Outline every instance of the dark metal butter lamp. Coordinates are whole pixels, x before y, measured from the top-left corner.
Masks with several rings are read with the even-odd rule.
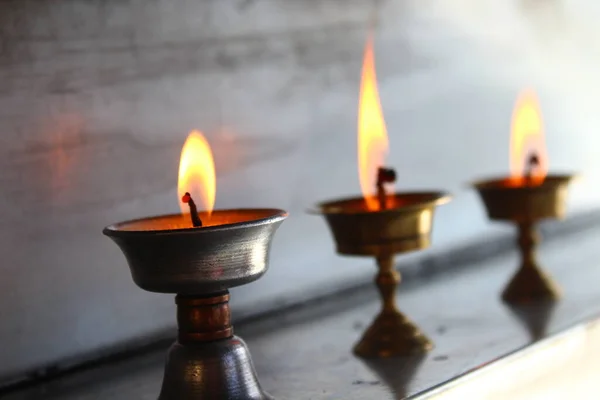
[[[534,92],[526,90],[519,96],[514,110],[511,134],[511,177],[506,177],[479,181],[474,184],[485,206],[488,216],[492,220],[514,222],[518,229],[518,244],[521,256],[521,265],[502,293],[502,299],[507,303],[516,305],[542,301],[551,301],[559,299],[561,294],[560,288],[536,261],[536,249],[540,239],[536,226],[539,221],[546,219],[561,219],[565,215],[568,186],[576,176],[568,174],[547,174],[547,160],[541,115],[537,98]]]
[[[448,201],[450,197],[440,191],[387,194],[386,189],[396,180],[396,174],[392,169],[382,168],[388,145],[387,135],[377,88],[372,38],[369,38],[366,46],[362,73],[358,128],[358,148],[359,176],[364,196],[320,203],[313,212],[324,216],[333,235],[338,253],[343,255],[375,257],[379,271],[374,281],[381,295],[382,309],[354,348],[354,354],[366,358],[382,358],[423,353],[433,347],[432,342],[405,316],[396,307],[395,296],[400,277],[394,266],[394,255],[401,253],[423,249],[429,246],[434,211],[437,206]]]
[[[198,400],[203,399],[260,400],[272,398],[260,387],[247,347],[241,339],[234,335],[230,319],[229,288],[250,283],[260,278],[267,270],[270,245],[276,229],[287,216],[287,212],[276,209],[240,209],[198,213],[191,195],[187,192],[181,199],[190,206],[191,213],[154,217],[119,223],[105,228],[103,233],[111,238],[122,250],[128,262],[134,282],[142,289],[152,292],[176,294],[178,335],[168,354],[159,400]],[[197,155],[201,159],[206,160],[206,155]]]

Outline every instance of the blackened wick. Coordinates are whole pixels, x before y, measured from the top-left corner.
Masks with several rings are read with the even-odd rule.
[[[539,158],[536,153],[532,153],[528,158],[525,172],[525,176],[528,181],[532,179],[534,170],[540,166],[540,162]]]
[[[187,203],[190,209],[190,213],[192,224],[195,227],[200,227],[202,226],[202,222],[198,214],[196,205],[189,192],[186,192],[182,198],[182,202]]]
[[[387,208],[387,196],[384,185],[386,183],[392,183],[396,181],[396,173],[394,169],[390,168],[386,168],[380,167],[377,172],[377,183],[376,183],[378,199],[380,208],[382,210]]]

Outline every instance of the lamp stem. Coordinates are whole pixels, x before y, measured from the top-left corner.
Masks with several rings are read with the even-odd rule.
[[[541,239],[534,222],[518,222],[518,237],[517,242],[519,246],[521,255],[521,265],[504,290],[502,294],[503,300],[510,304],[523,304],[541,301],[553,301],[560,298],[560,288],[555,284],[550,276],[542,270],[537,261],[536,256],[537,246]]]
[[[393,262],[393,256],[388,254],[377,256],[378,273],[376,276],[375,282],[378,288],[382,301],[382,312],[398,312],[396,305],[396,290],[401,278],[399,273],[394,269]]]
[[[521,222],[518,226],[518,237],[517,241],[521,252],[522,263],[520,268],[538,268],[536,257],[537,246],[541,239],[540,235],[534,223],[530,222]]]

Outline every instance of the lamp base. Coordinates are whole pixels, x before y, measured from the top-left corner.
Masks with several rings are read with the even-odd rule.
[[[517,305],[522,304],[527,304],[536,302],[553,301],[559,300],[561,296],[561,290],[549,275],[536,265],[532,266],[522,266],[513,277],[504,290],[502,294],[502,298],[504,302]]]
[[[365,358],[384,358],[422,354],[433,348],[433,343],[422,333],[420,329],[401,313],[397,311],[383,311],[376,318],[371,325],[366,331],[361,339],[354,347],[354,353],[358,356]]]
[[[423,334],[419,328],[415,325],[396,308],[395,297],[397,286],[400,281],[400,275],[393,267],[393,254],[383,254],[377,257],[378,271],[375,282],[380,293],[382,302],[382,310],[365,332],[362,338],[354,347],[354,352],[357,356],[365,358],[384,358],[413,355],[425,353],[433,348],[433,343]]]
[[[242,339],[233,335],[233,328],[230,321],[229,295],[227,291],[204,296],[192,296],[180,295],[176,296],[178,328],[178,339],[172,346],[168,354],[161,391],[158,400],[202,400],[206,399],[241,400],[272,400],[272,398],[261,389],[248,349]]]
[[[162,386],[158,400],[179,400],[183,399],[192,400],[208,399],[249,400],[274,400],[261,389],[246,344],[239,338],[235,336],[230,338],[209,342],[188,344],[174,343],[168,354]]]

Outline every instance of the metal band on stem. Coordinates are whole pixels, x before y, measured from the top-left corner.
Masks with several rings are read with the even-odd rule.
[[[178,330],[178,341],[181,343],[212,341],[227,338],[233,336],[233,328],[231,324],[229,302],[229,293],[225,292],[208,297],[176,295]]]

